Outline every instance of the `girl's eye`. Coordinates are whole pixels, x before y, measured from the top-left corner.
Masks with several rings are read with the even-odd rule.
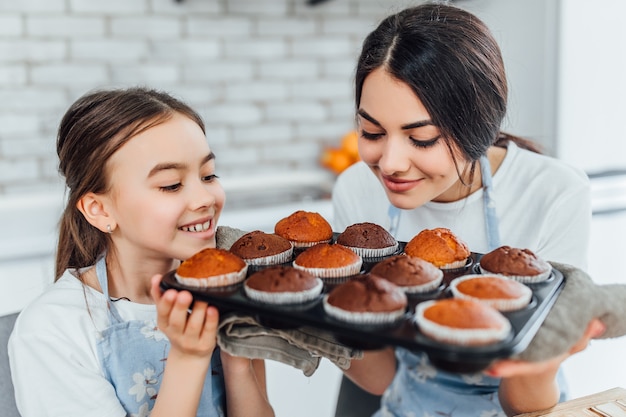
[[[371,133],[364,130],[361,130],[361,137],[367,140],[376,140],[378,139],[384,135],[383,133]]]
[[[182,187],[182,184],[181,183],[177,183],[171,185],[159,187],[160,190],[164,192],[174,192],[178,190]]]
[[[208,183],[215,181],[213,180],[219,179],[219,176],[215,175],[216,174],[213,174],[205,176],[203,178],[204,183],[205,182],[210,182]]]
[[[428,148],[433,146],[438,142],[441,137],[441,135],[439,135],[434,138],[429,140],[418,140],[411,138],[411,141],[413,145],[419,148]]]

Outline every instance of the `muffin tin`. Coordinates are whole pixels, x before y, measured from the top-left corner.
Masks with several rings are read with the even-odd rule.
[[[476,372],[487,368],[494,360],[509,357],[524,350],[537,332],[564,285],[564,276],[554,268],[551,275],[544,283],[527,284],[533,292],[532,300],[527,307],[517,311],[503,313],[511,322],[512,330],[508,338],[500,342],[484,346],[456,346],[435,341],[422,334],[414,322],[413,315],[417,304],[426,300],[451,297],[447,287],[451,280],[462,275],[479,273],[480,254],[473,252],[465,267],[445,272],[442,285],[434,291],[422,294],[407,295],[409,302],[407,313],[393,325],[356,325],[339,321],[327,315],[323,308],[322,297],[342,281],[331,282],[325,279],[324,289],[321,296],[307,303],[295,305],[273,305],[260,303],[250,299],[244,294],[243,283],[228,287],[212,289],[203,289],[186,286],[177,282],[172,271],[165,275],[161,283],[161,289],[189,290],[195,299],[202,300],[218,307],[221,313],[235,312],[253,315],[264,326],[278,328],[296,328],[300,326],[309,326],[325,330],[339,343],[352,347],[366,350],[382,348],[386,346],[400,346],[413,351],[422,351],[426,353],[433,365],[441,369],[456,372]],[[361,273],[368,272],[379,259],[364,259]],[[260,267],[250,267],[248,272],[249,276]],[[398,253],[402,252],[405,242],[400,242]]]

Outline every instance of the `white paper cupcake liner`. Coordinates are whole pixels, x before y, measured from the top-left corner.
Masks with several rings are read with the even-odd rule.
[[[412,286],[404,286],[396,284],[400,289],[407,293],[411,294],[415,294],[428,292],[437,289],[441,284],[443,280],[443,273],[440,269],[440,275],[435,279],[429,282],[423,284]]]
[[[401,318],[405,313],[405,308],[388,312],[353,312],[338,308],[328,303],[328,295],[326,295],[323,300],[323,306],[326,313],[331,316],[339,320],[355,324],[372,325],[392,324]]]
[[[452,294],[455,298],[471,299],[485,303],[495,308],[500,311],[505,312],[519,310],[527,306],[532,298],[532,290],[522,283],[522,295],[516,299],[494,298],[482,298],[469,295],[460,291],[457,287],[461,282],[477,278],[484,278],[485,276],[494,277],[498,279],[516,281],[504,275],[492,274],[485,275],[473,274],[458,277],[451,281],[449,287]]]
[[[244,291],[248,297],[256,301],[272,304],[295,304],[313,300],[320,295],[324,285],[321,279],[316,278],[317,282],[314,288],[296,292],[270,292],[253,289],[244,284]]]
[[[240,271],[216,276],[211,277],[197,278],[182,277],[175,273],[175,278],[180,283],[188,286],[202,288],[212,288],[233,285],[242,281],[246,278],[248,266],[247,263]]]
[[[427,336],[438,341],[457,345],[470,346],[474,346],[485,345],[499,342],[506,339],[510,333],[512,328],[510,323],[507,318],[501,315],[498,320],[499,328],[487,329],[463,329],[446,326],[435,323],[425,318],[423,314],[426,309],[436,302],[436,300],[428,300],[417,305],[416,311],[414,319],[421,332]]]
[[[507,275],[486,270],[479,263],[479,269],[481,273],[486,274],[492,274],[503,275],[507,277],[525,284],[530,284],[542,282],[547,280],[550,276],[552,272],[552,267],[549,263],[549,269],[545,272],[535,275],[522,276],[520,275]]]
[[[458,261],[453,262],[439,267],[440,269],[445,270],[457,269],[465,267],[467,264],[467,259],[468,261],[467,257],[466,259]]]
[[[332,238],[327,240],[308,242],[296,241],[290,240],[290,241],[295,249],[299,249],[308,248],[316,245],[320,243],[330,243],[332,240]]]
[[[358,274],[360,272],[362,265],[362,259],[360,259],[352,265],[342,267],[330,268],[312,268],[304,267],[299,265],[294,261],[292,266],[298,269],[306,271],[318,277],[323,279],[328,278],[338,278],[345,277]]]
[[[369,258],[375,258],[387,256],[396,253],[400,244],[397,243],[393,246],[382,248],[361,248],[359,247],[345,246],[352,250],[357,254],[362,257]]]
[[[291,260],[293,256],[293,246],[288,250],[278,254],[263,257],[255,258],[243,258],[245,262],[249,265],[259,266],[260,265],[272,265],[281,264],[287,262]]]

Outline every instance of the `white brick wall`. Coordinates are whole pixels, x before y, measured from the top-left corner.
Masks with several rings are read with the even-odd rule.
[[[75,98],[94,88],[115,86],[146,85],[170,91],[193,105],[205,118],[210,143],[218,153],[218,170],[221,177],[256,176],[282,169],[299,170],[319,169],[318,159],[322,146],[336,143],[353,125],[352,80],[355,61],[363,37],[398,0],[334,0],[312,7],[304,0],[151,0],[132,1],[122,0],[0,0],[0,195],[36,191],[59,183],[55,150],[56,129],[61,116]]]

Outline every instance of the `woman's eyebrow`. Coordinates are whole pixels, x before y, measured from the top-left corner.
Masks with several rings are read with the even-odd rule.
[[[421,120],[423,121],[418,121],[401,126],[401,130],[408,130],[421,127],[434,125],[431,120]],[[360,108],[357,113],[362,117],[377,126],[381,127],[381,124],[364,110]]]

